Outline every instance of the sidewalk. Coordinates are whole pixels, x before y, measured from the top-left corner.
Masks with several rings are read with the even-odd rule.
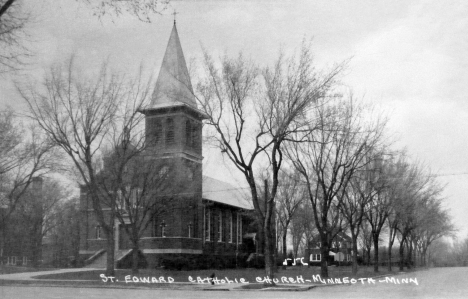
[[[0,286],[5,285],[28,286],[45,286],[49,287],[54,286],[60,287],[83,288],[114,288],[137,289],[148,289],[157,288],[161,289],[200,290],[215,288],[219,287],[221,291],[224,287],[221,285],[195,284],[188,282],[178,282],[158,284],[126,283],[122,281],[113,283],[105,283],[100,280],[74,280],[46,279],[34,278],[42,275],[59,274],[73,272],[78,272],[98,270],[105,272],[105,269],[97,268],[68,268],[48,271],[26,272],[0,275]],[[241,284],[229,286],[229,290],[239,286]]]
[[[78,272],[94,270],[102,270],[97,268],[70,268],[68,269],[63,269],[48,271],[28,272],[0,275],[0,285],[35,286],[48,286],[83,288],[114,288],[137,289],[149,289],[153,288],[164,289],[190,290],[207,291],[306,291],[317,286],[315,285],[278,285],[278,287],[265,288],[261,289],[253,287],[251,288],[243,288],[247,284],[239,283],[229,283],[212,285],[210,284],[198,284],[187,282],[176,282],[164,284],[151,284],[129,283],[122,282],[110,283],[104,283],[99,280],[64,280],[40,279],[34,278],[41,275],[58,274],[72,272]],[[102,269],[104,274],[105,269]]]
[[[104,273],[106,269],[96,268],[70,268],[68,269],[61,269],[49,271],[28,272],[0,275],[0,286],[5,285],[30,286],[45,286],[49,287],[53,286],[60,287],[83,288],[114,288],[137,289],[160,289],[210,291],[307,291],[315,287],[336,286],[345,284],[279,284],[274,287],[264,288],[260,288],[258,283],[245,284],[243,283],[229,283],[210,285],[212,284],[199,284],[188,282],[158,283],[128,283],[121,281],[110,283],[103,283],[100,279],[94,280],[71,280],[49,279],[39,279],[34,277],[43,275],[69,273],[70,272],[79,272],[96,270],[100,270]],[[373,277],[376,278],[387,276],[387,274]],[[397,272],[392,275],[402,274],[405,272]]]
[[[0,280],[4,280],[27,281],[49,281],[51,280],[45,279],[35,279],[34,277],[42,275],[57,274],[72,272],[80,272],[84,271],[101,270],[97,268],[68,268],[66,269],[62,269],[45,271],[29,272],[25,272],[9,274],[4,274],[0,275]]]

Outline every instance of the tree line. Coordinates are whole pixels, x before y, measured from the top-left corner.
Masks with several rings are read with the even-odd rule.
[[[236,58],[224,57],[217,59],[205,52],[203,64],[205,72],[198,81],[198,100],[202,109],[208,116],[206,138],[220,149],[243,176],[250,189],[258,231],[265,256],[266,275],[273,277],[275,268],[275,218],[280,226],[279,234],[283,241],[283,258],[286,258],[286,237],[290,226],[303,232],[293,236],[293,243],[309,242],[316,238],[320,243],[322,277],[328,277],[327,263],[332,240],[340,232],[350,233],[352,239],[353,273],[357,272],[358,237],[366,239],[367,248],[374,247],[374,270],[378,271],[378,250],[383,231],[387,229],[389,234],[388,251],[390,260],[393,243],[398,239],[400,260],[406,247],[410,255],[417,249],[425,259],[428,248],[434,241],[455,231],[448,212],[442,205],[442,187],[423,164],[411,162],[404,150],[394,149],[387,128],[388,119],[370,104],[358,99],[339,83],[347,62],[336,64],[328,69],[319,69],[314,61],[309,44],[303,43],[298,54],[287,57],[282,53],[271,66],[261,67],[240,55]]]
[[[54,174],[60,172],[65,174],[65,165],[62,160],[62,155],[52,143],[37,129],[20,121],[18,116],[10,108],[0,112],[0,263],[5,263],[37,266],[41,264],[42,258],[43,240],[54,238],[59,234],[67,237],[60,240],[62,244],[53,252],[55,265],[67,265],[66,260],[71,256],[77,259],[78,251],[78,244],[71,244],[77,240],[78,234],[73,228],[78,229],[78,212],[77,199],[73,197],[63,180],[58,179]],[[66,226],[65,222],[75,223]]]
[[[208,117],[204,133],[206,142],[215,145],[245,179],[249,189],[262,251],[265,256],[266,275],[274,278],[276,249],[275,218],[281,223],[284,239],[295,215],[303,214],[305,218],[304,235],[296,237],[296,242],[307,242],[318,235],[321,246],[321,276],[328,277],[327,259],[333,236],[341,232],[350,233],[353,241],[353,273],[357,271],[358,238],[365,238],[374,248],[374,258],[378,261],[379,242],[384,228],[389,232],[389,254],[396,239],[400,241],[400,257],[407,247],[409,251],[420,250],[424,256],[433,241],[454,231],[448,213],[442,206],[442,188],[424,165],[410,162],[405,152],[393,149],[387,130],[387,120],[369,104],[357,98],[340,84],[346,61],[323,70],[317,67],[308,43],[303,43],[296,56],[281,54],[271,66],[262,67],[240,55],[234,58],[226,56],[216,59],[205,52],[201,63],[203,72],[196,80],[195,94],[200,108]],[[145,108],[152,94],[153,80],[145,80],[141,73],[132,78],[110,72],[106,63],[94,77],[82,76],[72,57],[67,63],[53,65],[39,84],[17,84],[18,92],[28,105],[30,118],[41,130],[47,145],[66,156],[91,201],[91,205],[107,238],[107,275],[112,277],[114,269],[114,219],[125,225],[124,216],[132,218],[130,226],[125,226],[134,246],[136,261],[139,238],[151,219],[169,206],[163,202],[155,206],[154,197],[165,193],[174,195],[178,193],[165,177],[172,174],[160,170],[157,164],[145,163],[150,159],[141,111]],[[110,207],[110,218],[102,211]],[[123,200],[127,209],[121,209]]]

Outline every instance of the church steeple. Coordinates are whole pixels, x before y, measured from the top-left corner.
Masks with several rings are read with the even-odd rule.
[[[149,109],[156,109],[166,107],[176,106],[184,104],[196,109],[197,107],[193,91],[189,74],[177,31],[176,24],[174,23],[173,27],[167,46],[153,95],[150,104]]]
[[[152,97],[148,106],[140,111],[145,115],[146,137],[148,148],[155,151],[155,155],[164,155],[165,159],[171,156],[174,160],[177,155],[200,164],[202,159],[202,121],[207,118],[203,112],[197,109],[197,106],[184,56],[182,50],[177,30],[176,25],[174,24],[165,53]]]

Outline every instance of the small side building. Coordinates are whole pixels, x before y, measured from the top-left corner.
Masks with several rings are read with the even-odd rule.
[[[329,264],[333,264],[344,265],[350,263],[352,260],[352,239],[346,233],[340,232],[329,242],[330,246],[329,257]],[[320,265],[322,260],[321,247],[320,237],[318,236],[311,241],[310,241],[306,250],[306,254],[309,260],[308,261],[310,265]]]

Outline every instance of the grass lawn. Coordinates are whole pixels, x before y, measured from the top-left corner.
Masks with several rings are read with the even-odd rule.
[[[263,269],[233,269],[217,270],[219,269],[207,270],[175,271],[160,269],[141,269],[137,277],[164,277],[166,281],[169,276],[176,282],[189,282],[189,275],[196,281],[198,276],[202,279],[209,277],[214,273],[218,279],[222,279],[226,278],[232,281],[236,279],[239,283],[241,278],[251,283],[257,282],[256,278],[265,276]],[[82,280],[101,281],[100,275],[105,274],[105,270],[92,270],[94,271],[75,272],[37,276],[36,278],[45,279],[68,280]],[[312,275],[320,274],[320,267],[289,267],[286,269],[280,269],[276,275],[277,278],[286,277],[290,277],[296,279],[296,277],[301,275],[305,279],[311,279]],[[329,276],[333,278],[338,278],[349,277],[360,278],[376,276],[371,267],[360,267],[357,276],[351,275],[351,267],[337,267],[331,266],[329,269]],[[124,269],[116,270],[116,279],[120,282],[124,282],[127,275],[133,276],[131,270]],[[382,268],[377,275],[388,274],[387,269]],[[393,273],[398,273],[395,269]]]

